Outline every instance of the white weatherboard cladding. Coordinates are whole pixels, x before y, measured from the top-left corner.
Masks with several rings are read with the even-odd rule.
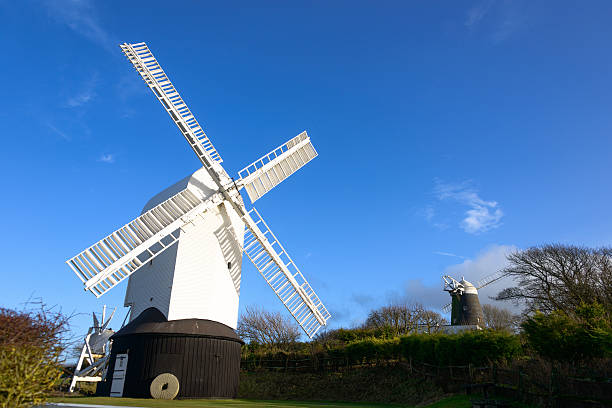
[[[229,205],[223,203],[209,210],[186,225],[180,233],[180,239],[174,245],[130,277],[125,302],[132,307],[130,319],[134,319],[144,310],[150,307],[156,307],[170,320],[193,318],[213,320],[234,328],[237,324],[242,254],[240,248],[243,242],[244,225],[239,216]],[[143,213],[186,187],[205,199],[216,192],[214,182],[203,168],[153,197],[144,208]]]

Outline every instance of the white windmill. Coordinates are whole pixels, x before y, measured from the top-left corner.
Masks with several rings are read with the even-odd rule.
[[[120,351],[122,332],[133,337],[144,333],[187,334],[237,340],[235,335],[217,325],[235,329],[237,324],[241,274],[242,253],[246,254],[274,292],[307,335],[312,338],[328,321],[330,314],[288,254],[254,207],[246,209],[239,190],[245,189],[252,203],[317,156],[307,133],[303,132],[240,171],[237,180],[232,179],[221,165],[221,157],[145,43],[123,44],[120,48],[170,116],[203,165],[201,169],[158,194],[148,202],[140,216],[67,261],[87,289],[98,298],[129,276],[125,305],[131,308],[129,324],[114,336],[113,356],[121,352],[121,363],[129,357],[124,387],[121,379],[124,396],[142,394],[143,382],[131,384],[131,372],[139,370],[133,367],[135,339],[126,342],[124,353]],[[182,388],[178,396],[231,396],[232,390],[220,390],[211,385],[206,392],[196,384],[186,384],[178,378]],[[182,371],[166,361],[159,370]],[[213,326],[203,329],[202,321],[213,322]],[[112,356],[110,364],[119,364]],[[192,326],[178,328],[187,322]],[[141,356],[145,361],[152,356]]]

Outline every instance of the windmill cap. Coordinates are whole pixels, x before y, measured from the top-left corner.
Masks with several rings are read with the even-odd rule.
[[[466,279],[462,277],[462,280],[459,282],[463,285],[464,289],[464,293],[469,294],[478,294],[476,287],[471,283],[465,280]]]

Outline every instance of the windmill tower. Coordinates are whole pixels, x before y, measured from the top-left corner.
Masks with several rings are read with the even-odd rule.
[[[174,398],[217,397],[234,397],[237,393],[241,341],[234,331],[237,324],[240,289],[242,254],[246,255],[307,335],[312,338],[331,316],[292,259],[255,208],[247,209],[239,192],[244,189],[252,203],[318,155],[307,134],[303,132],[241,170],[236,180],[230,177],[222,166],[221,157],[145,43],[131,44],[123,43],[121,49],[174,122],[202,164],[202,168],[150,199],[138,217],[67,261],[86,289],[98,298],[129,277],[124,304],[130,307],[130,322],[112,337],[113,343],[106,380],[99,386],[99,393],[114,396]]]
[[[484,320],[482,308],[478,296],[478,291],[488,285],[500,279],[507,274],[501,271],[488,276],[477,282],[477,287],[463,278],[459,281],[447,275],[443,276],[444,285],[443,290],[449,292],[451,298],[451,302],[443,307],[443,311],[447,312],[451,310],[451,326],[461,326],[467,329],[472,328],[480,329],[484,327]]]

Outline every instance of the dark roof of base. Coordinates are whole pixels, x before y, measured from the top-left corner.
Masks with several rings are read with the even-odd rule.
[[[233,329],[221,323],[204,319],[184,319],[169,321],[166,318],[158,309],[152,307],[145,310],[133,320],[112,336],[114,338],[130,335],[142,334],[175,335],[183,335],[203,337],[222,338],[237,341],[243,343],[243,342]]]

